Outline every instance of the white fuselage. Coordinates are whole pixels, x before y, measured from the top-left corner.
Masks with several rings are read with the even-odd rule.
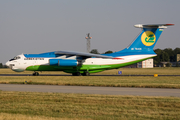
[[[95,58],[91,58],[85,59],[82,63],[82,65],[109,65],[118,64],[122,64],[130,62],[144,59],[156,56],[157,55],[130,55],[126,56],[117,57],[114,59]],[[53,59],[51,58],[27,58],[23,55],[25,54],[21,54],[14,58],[18,58],[19,59],[10,60],[5,64],[10,67],[13,71],[20,72],[25,71],[27,67],[31,66],[40,65],[49,65],[49,59]]]

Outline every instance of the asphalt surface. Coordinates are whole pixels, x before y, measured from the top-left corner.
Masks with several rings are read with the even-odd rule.
[[[5,91],[15,91],[32,92],[43,92],[60,93],[74,93],[89,94],[93,94],[110,95],[127,95],[144,96],[167,96],[180,97],[180,89],[171,89],[153,88],[136,88],[118,87],[100,87],[82,86],[67,86],[49,85],[36,85],[18,84],[0,84],[0,90]]]

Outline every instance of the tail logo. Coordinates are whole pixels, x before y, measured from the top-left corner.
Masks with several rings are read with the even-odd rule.
[[[155,43],[156,39],[156,37],[154,33],[150,31],[146,31],[142,34],[141,39],[142,43],[146,46],[151,46]]]

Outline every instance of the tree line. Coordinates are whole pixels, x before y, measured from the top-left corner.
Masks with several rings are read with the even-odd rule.
[[[161,49],[157,48],[159,49],[154,49],[154,51],[157,55],[158,56],[154,57],[154,64],[157,64],[161,62],[177,62],[177,54],[180,54],[180,48],[175,48],[174,50],[171,48]],[[97,49],[92,49],[90,53],[99,54],[100,54]],[[113,53],[113,51],[109,50],[104,53],[102,54]]]
[[[0,64],[0,68],[7,68],[7,66],[2,64],[1,62]]]
[[[154,64],[157,64],[161,62],[177,62],[177,54],[180,54],[180,48],[175,48],[174,50],[171,48],[167,48],[162,50],[160,49],[155,49],[154,51],[157,55],[158,56],[154,57]]]

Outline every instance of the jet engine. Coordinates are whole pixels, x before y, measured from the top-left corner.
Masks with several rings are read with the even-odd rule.
[[[49,59],[49,64],[55,66],[78,66],[78,61],[73,59]]]

